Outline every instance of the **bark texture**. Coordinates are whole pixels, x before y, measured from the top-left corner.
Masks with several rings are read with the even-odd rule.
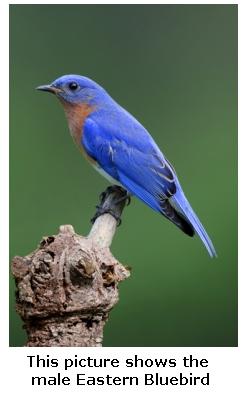
[[[125,190],[118,187],[108,189],[106,193],[102,195],[102,201],[97,212],[94,224],[88,236],[84,237],[76,234],[71,225],[61,226],[58,235],[44,237],[36,250],[24,257],[15,256],[12,262],[12,271],[15,278],[17,288],[16,297],[16,308],[24,322],[28,337],[27,346],[102,346],[104,326],[110,311],[117,302],[119,297],[118,290],[118,284],[130,275],[129,270],[119,263],[111,253],[109,248],[116,230],[117,220],[109,213],[103,214],[103,210],[108,210],[119,218],[125,204]]]

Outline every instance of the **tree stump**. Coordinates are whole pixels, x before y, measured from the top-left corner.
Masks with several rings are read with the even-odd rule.
[[[72,226],[68,225],[61,226],[58,235],[44,237],[36,250],[24,257],[15,256],[12,262],[12,271],[14,275],[17,287],[16,298],[16,308],[24,323],[28,338],[26,346],[102,346],[104,325],[108,319],[109,313],[119,299],[118,284],[130,275],[129,270],[122,265],[111,253],[109,248],[116,230],[118,220],[125,205],[125,190],[119,187],[108,188],[102,196],[101,204],[98,209],[92,228],[87,238],[76,234]]]

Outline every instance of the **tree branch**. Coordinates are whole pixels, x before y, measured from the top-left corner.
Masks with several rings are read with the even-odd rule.
[[[83,237],[75,233],[71,225],[61,226],[58,235],[44,237],[35,251],[24,257],[15,256],[12,262],[12,271],[15,278],[17,288],[16,297],[16,308],[24,322],[28,337],[27,346],[102,346],[104,324],[108,318],[109,313],[119,299],[118,284],[130,275],[129,270],[119,263],[111,253],[109,249],[116,230],[118,220],[125,205],[126,191],[119,187],[107,188],[106,193],[102,194],[102,199],[97,211],[92,229],[87,237]],[[109,211],[112,215],[103,211]]]

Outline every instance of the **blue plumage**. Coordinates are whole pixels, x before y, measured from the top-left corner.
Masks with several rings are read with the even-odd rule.
[[[89,79],[79,76],[69,75],[56,80],[46,90],[60,91],[56,94],[64,105],[72,135],[77,143],[81,146],[93,163],[107,175],[127,189],[129,193],[135,195],[154,210],[161,213],[187,234],[191,236],[196,232],[203,242],[211,257],[215,257],[216,253],[213,245],[205,230],[186,198],[173,168],[164,156],[146,129],[129,113],[115,102],[103,88]],[[84,116],[79,118],[80,113]],[[84,106],[87,105],[85,113]]]

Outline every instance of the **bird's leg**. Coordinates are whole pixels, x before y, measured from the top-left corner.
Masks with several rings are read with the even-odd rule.
[[[105,191],[100,194],[100,200],[104,200],[108,194],[115,192],[121,191],[123,195],[117,199],[114,203],[116,205],[124,201],[127,207],[131,202],[131,197],[129,193],[123,188],[117,185],[112,185],[114,186],[109,186]]]
[[[125,204],[129,205],[130,201],[130,197],[126,190],[119,186],[115,185],[108,187],[105,191],[101,193],[99,198],[100,200],[100,204],[96,206],[97,211],[91,221],[93,224],[97,218],[103,214],[108,213],[112,215],[117,221],[118,227],[121,223],[121,219],[120,216],[122,208]]]
[[[129,193],[125,190],[124,189],[125,193],[124,196],[123,196],[119,198],[118,199],[115,203],[116,204],[120,203],[121,202],[125,201],[126,206],[130,206],[129,205],[131,202],[131,197]]]
[[[119,187],[120,189],[120,187],[116,185],[111,185],[113,186],[108,186],[106,190],[102,192],[99,196],[100,202],[100,204],[103,203],[107,196],[112,193],[118,190]]]

